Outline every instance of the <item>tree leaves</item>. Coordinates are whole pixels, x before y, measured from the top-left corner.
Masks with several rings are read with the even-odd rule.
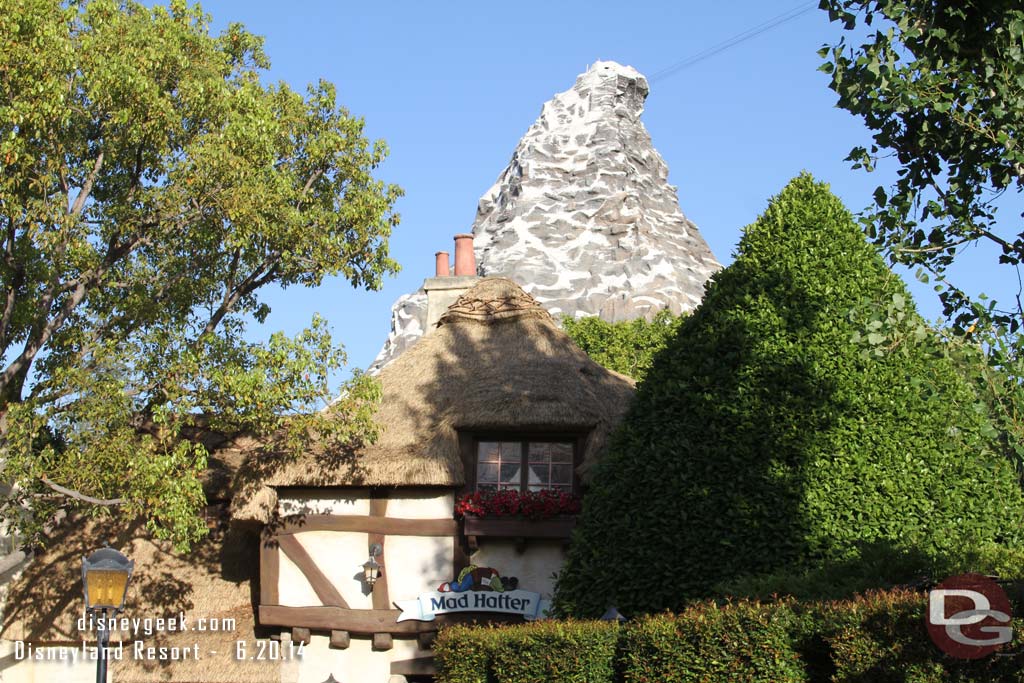
[[[362,121],[337,105],[334,85],[320,81],[301,95],[284,84],[262,86],[260,70],[269,66],[261,40],[234,23],[220,36],[209,35],[209,17],[182,2],[150,8],[134,2],[109,0],[64,4],[54,0],[0,0],[0,203],[0,346],[6,366],[0,369],[0,399],[5,479],[16,483],[16,494],[0,508],[5,517],[31,537],[65,504],[39,482],[39,476],[98,498],[127,498],[120,514],[147,514],[153,532],[182,546],[204,531],[194,515],[204,498],[197,479],[205,464],[203,452],[180,438],[194,428],[244,429],[263,434],[285,428],[296,449],[302,435],[326,429],[341,439],[372,439],[373,382],[357,376],[344,399],[334,403],[336,422],[315,417],[336,393],[328,390],[327,378],[345,360],[320,319],[293,340],[277,335],[264,345],[245,342],[242,335],[247,319],[265,320],[270,310],[258,293],[268,284],[314,286],[337,274],[356,287],[376,288],[399,267],[389,256],[388,239],[399,218],[392,209],[402,190],[372,176],[388,151],[384,142],[365,139]]]
[[[874,193],[875,205],[865,216],[872,238],[885,249],[893,262],[922,266],[936,275],[943,274],[963,245],[988,241],[1002,248],[1001,264],[1016,265],[1024,258],[1024,231],[1018,220],[996,221],[997,198],[1003,191],[1024,189],[1024,152],[1018,144],[1024,113],[1024,53],[1021,38],[1024,27],[1024,10],[1019,3],[991,0],[969,3],[936,3],[923,0],[822,0],[820,7],[847,30],[857,29],[858,20],[866,26],[882,27],[857,46],[848,45],[846,37],[818,52],[832,76],[831,87],[839,97],[838,105],[863,119],[874,136],[875,148],[869,158],[861,147],[850,153],[855,168],[872,170],[879,155],[888,152],[897,157],[900,177],[887,194],[880,188]],[[942,301],[947,312],[962,329],[973,321],[972,300],[954,287]],[[1019,306],[995,311],[1000,323],[1023,317]]]
[[[587,317],[578,319],[566,318],[562,320],[563,328],[576,344],[601,365],[641,381],[645,378],[655,355],[663,349],[668,340],[675,334],[684,317],[674,315],[666,308],[656,313],[651,322],[642,318],[614,323],[607,322],[597,317]]]

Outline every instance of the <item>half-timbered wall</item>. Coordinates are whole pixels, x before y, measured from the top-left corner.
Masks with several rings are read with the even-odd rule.
[[[325,497],[325,491],[290,493],[280,499],[281,515],[299,519],[273,531],[270,552],[277,543],[278,572],[276,604],[287,607],[334,606],[360,610],[391,609],[396,589],[404,598],[435,589],[439,583],[452,578],[456,538],[456,525],[452,519],[453,497],[450,492],[434,490],[410,490],[381,493],[364,489],[339,491],[334,499]],[[361,565],[368,560],[368,548],[374,542],[383,546],[382,576],[371,593],[366,592]]]
[[[322,682],[331,671],[336,677],[357,672],[374,673],[364,680],[388,680],[382,673],[426,671],[431,665],[430,637],[440,623],[464,620],[471,615],[444,615],[434,622],[396,621],[400,613],[393,602],[413,599],[455,578],[462,567],[470,563],[495,568],[503,575],[518,577],[519,587],[549,598],[553,590],[553,575],[565,561],[564,538],[479,538],[467,545],[453,516],[454,494],[451,489],[405,488],[387,490],[339,488],[279,491],[279,512],[284,522],[266,529],[261,547],[260,623],[290,629],[293,638],[308,640],[307,657],[301,665],[302,674]],[[362,567],[372,543],[383,545],[382,575],[371,592],[362,581]],[[465,554],[466,547],[477,546],[471,557]]]

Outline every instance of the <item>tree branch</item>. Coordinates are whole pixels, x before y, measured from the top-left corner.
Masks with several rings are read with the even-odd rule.
[[[209,319],[202,332],[195,341],[198,341],[209,334],[211,334],[227,313],[231,311],[237,302],[244,296],[254,291],[268,282],[276,275],[278,254],[269,257],[233,291],[226,290],[222,303]]]
[[[61,286],[59,290],[54,286],[42,297],[39,305],[40,313],[33,330],[26,341],[21,354],[0,373],[0,400],[20,400],[20,388],[12,383],[17,380],[20,384],[26,376],[37,354],[83,300],[90,289],[99,282],[115,263],[140,245],[148,241],[146,235],[137,235],[132,239],[109,250],[100,266]],[[48,319],[49,306],[53,301],[55,291],[69,292],[53,319]],[[16,388],[19,395],[13,395]]]
[[[104,153],[101,149],[96,159],[92,170],[87,178],[72,207],[69,213],[72,215],[76,215],[80,214],[91,192],[92,188],[102,166],[104,157]]]
[[[972,241],[970,238],[966,238],[952,243],[919,248],[903,247],[899,247],[893,250],[901,253],[921,253],[938,252],[957,247]]]
[[[117,506],[125,504],[127,501],[121,498],[111,499],[98,499],[64,487],[50,481],[45,475],[40,477],[40,481],[53,490],[65,496],[84,502],[100,506]]]
[[[4,258],[5,263],[12,271],[11,280],[8,284],[2,317],[0,321],[0,350],[6,350],[8,338],[9,327],[12,320],[17,300],[17,294],[24,281],[24,267],[14,259],[14,244],[16,237],[16,231],[13,220],[9,219],[8,224],[7,236],[5,241]]]

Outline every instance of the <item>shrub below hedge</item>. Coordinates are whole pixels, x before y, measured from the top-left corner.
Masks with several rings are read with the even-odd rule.
[[[971,662],[948,658],[932,644],[925,628],[926,596],[920,593],[893,591],[837,602],[775,602],[699,603],[676,615],[665,614],[641,618],[623,626],[602,622],[544,622],[506,627],[455,627],[442,630],[434,646],[440,683],[848,683],[1024,683],[1024,654],[1012,655],[1024,642],[1024,620],[1014,619],[1015,640],[1004,653]]]

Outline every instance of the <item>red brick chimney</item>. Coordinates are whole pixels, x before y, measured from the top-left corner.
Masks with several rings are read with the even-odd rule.
[[[449,252],[440,251],[435,253],[435,276],[424,280],[423,288],[427,296],[426,331],[433,330],[440,318],[449,307],[480,278],[476,274],[475,258],[473,248],[473,236],[469,234],[457,234],[455,238],[455,261],[454,274],[450,273]]]
[[[446,277],[450,275],[449,253],[445,251],[440,251],[435,254],[436,263],[435,270],[435,277]]]
[[[455,237],[455,276],[476,276],[476,271],[475,257],[473,249],[473,238],[472,234],[457,234]]]

